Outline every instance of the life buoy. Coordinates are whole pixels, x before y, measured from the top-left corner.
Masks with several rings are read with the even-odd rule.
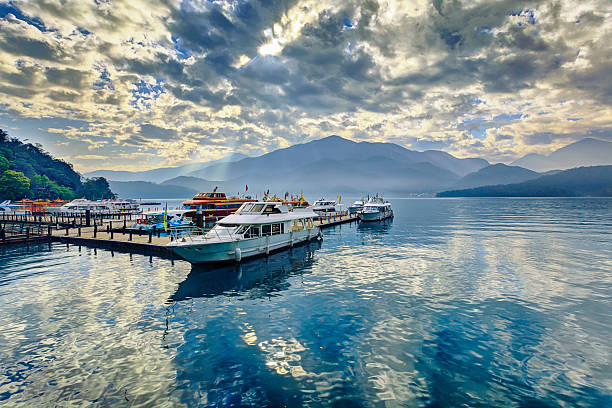
[[[142,224],[143,220],[141,219],[137,219],[137,224]]]

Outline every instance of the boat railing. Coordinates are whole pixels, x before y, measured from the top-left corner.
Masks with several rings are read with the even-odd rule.
[[[181,225],[179,226],[174,226],[168,227],[168,234],[172,240],[187,237],[202,236],[205,234],[205,230],[201,228],[194,225]]]

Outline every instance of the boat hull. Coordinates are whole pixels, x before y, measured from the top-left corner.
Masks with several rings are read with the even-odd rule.
[[[239,262],[244,259],[264,255],[312,240],[321,238],[320,231],[317,227],[307,230],[295,231],[288,233],[248,239],[244,239],[229,241],[212,242],[208,243],[204,242],[200,243],[196,241],[177,242],[169,245],[174,253],[183,259],[193,264],[235,262]]]
[[[371,222],[380,221],[389,218],[393,217],[393,211],[391,210],[389,211],[381,211],[363,212],[363,211],[358,214],[360,220],[366,222]]]

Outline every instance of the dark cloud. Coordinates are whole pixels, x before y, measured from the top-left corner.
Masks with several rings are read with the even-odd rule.
[[[146,138],[158,139],[163,140],[170,140],[177,137],[177,133],[175,129],[168,129],[160,127],[150,124],[144,124],[140,126],[141,128],[141,135]]]
[[[239,144],[273,146],[282,138],[290,142],[313,136],[316,125],[321,133],[345,129],[357,138],[386,138],[419,147],[452,146],[452,141],[472,149],[483,149],[487,146],[473,137],[487,137],[486,129],[503,127],[511,121],[486,119],[499,115],[501,101],[528,91],[541,105],[538,111],[554,112],[549,93],[561,98],[610,106],[612,99],[610,43],[602,39],[606,14],[595,6],[576,15],[574,21],[566,21],[573,4],[567,0],[534,4],[525,0],[501,0],[476,3],[456,0],[433,0],[427,5],[412,4],[391,12],[387,3],[373,0],[349,0],[328,6],[325,2],[286,0],[151,2],[151,21],[143,21],[143,33],[135,33],[134,23],[104,1],[92,4],[72,31],[65,28],[78,19],[67,4],[38,0],[10,6],[19,17],[3,16],[0,49],[8,59],[19,55],[20,62],[6,62],[0,73],[0,92],[11,97],[62,102],[61,106],[89,102],[89,120],[98,116],[134,125],[144,123],[121,143],[139,146],[175,141],[189,146],[192,134],[199,143],[214,146]],[[527,144],[551,144],[563,136],[538,130],[520,140]],[[387,134],[394,126],[415,127],[402,137]],[[500,129],[491,140],[506,141],[514,132]],[[272,44],[279,45],[272,56],[260,47]],[[106,38],[103,33],[114,34],[127,32],[127,37]],[[398,115],[397,123],[386,122],[386,115]],[[73,115],[87,111],[76,105],[72,107]],[[469,124],[465,117],[480,118]],[[358,120],[371,116],[365,125]],[[27,14],[30,9],[42,15]]]
[[[51,68],[47,68],[45,71],[46,78],[49,84],[60,86],[77,90],[82,88],[88,76],[88,72],[85,72],[70,68],[63,69]]]

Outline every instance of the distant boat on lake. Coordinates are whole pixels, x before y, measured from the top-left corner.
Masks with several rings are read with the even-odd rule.
[[[363,207],[362,211],[358,213],[358,216],[361,221],[380,221],[389,218],[393,217],[393,211],[391,208],[391,203],[387,201],[384,201],[382,197],[376,196],[374,197],[370,197],[367,203]]]

